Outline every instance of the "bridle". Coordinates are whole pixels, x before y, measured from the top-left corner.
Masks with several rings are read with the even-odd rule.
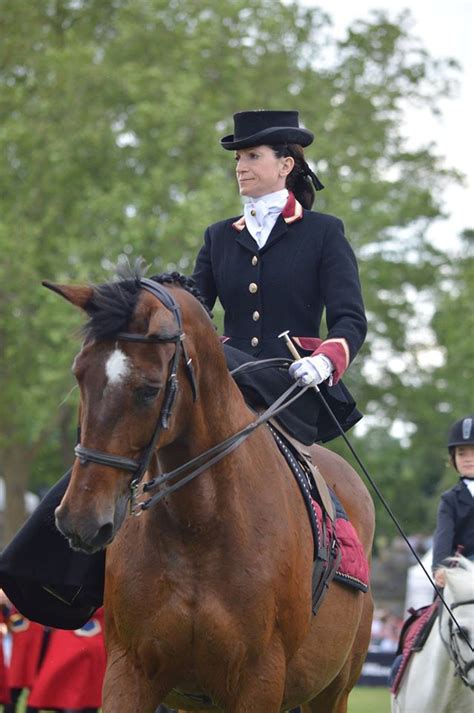
[[[443,610],[441,608],[439,624],[440,637],[453,663],[455,670],[455,676],[459,676],[464,684],[472,689],[473,687],[469,682],[468,675],[469,671],[474,667],[474,658],[470,661],[466,661],[463,657],[459,645],[459,632],[468,644],[473,652],[472,646],[461,629],[457,632],[451,617],[448,621],[449,640],[447,641],[443,638],[441,626]],[[464,601],[456,602],[451,605],[451,610],[461,606],[474,605],[474,599],[470,599]]]
[[[170,292],[163,285],[142,277],[140,286],[155,296],[174,315],[178,328],[175,334],[168,337],[149,336],[124,332],[117,333],[116,340],[150,344],[157,343],[175,343],[176,347],[170,365],[163,404],[158,420],[149,443],[146,447],[139,461],[126,457],[88,448],[79,443],[75,446],[74,452],[82,465],[91,462],[130,472],[134,475],[130,485],[130,510],[132,515],[139,515],[153,505],[198,476],[238,447],[256,428],[265,423],[304,394],[309,387],[302,387],[295,381],[273,404],[249,424],[233,435],[189,461],[169,472],[162,474],[142,484],[142,492],[146,493],[160,487],[160,492],[138,503],[137,498],[139,486],[149,466],[161,432],[167,429],[177,394],[178,384],[177,373],[180,357],[183,356],[185,367],[191,386],[194,402],[199,396],[193,366],[186,349],[180,308]],[[255,370],[269,366],[288,367],[289,361],[284,359],[268,359],[241,365],[233,373],[244,369]],[[187,472],[187,474],[171,485],[165,485],[171,480]]]
[[[177,394],[178,384],[177,372],[181,355],[183,356],[187,375],[190,380],[194,402],[198,397],[198,393],[192,361],[188,355],[185,343],[185,334],[183,330],[180,307],[170,292],[159,283],[146,278],[140,278],[140,286],[152,294],[174,315],[178,330],[173,335],[166,337],[123,332],[118,333],[116,337],[117,341],[137,342],[150,344],[163,343],[175,343],[175,351],[170,363],[164,399],[158,420],[149,443],[146,447],[139,461],[121,456],[88,448],[79,443],[75,447],[74,452],[83,465],[89,462],[129,471],[135,476],[131,484],[132,493],[136,492],[137,487],[148,468],[161,432],[167,429]]]

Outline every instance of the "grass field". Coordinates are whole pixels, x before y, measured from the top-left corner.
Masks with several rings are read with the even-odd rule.
[[[390,694],[388,688],[382,688],[358,687],[352,691],[349,700],[349,713],[390,713]]]
[[[350,697],[349,708],[349,713],[390,713],[390,698],[388,689],[382,688],[359,687],[353,690]],[[23,709],[22,707],[17,713],[22,713]],[[0,710],[4,707],[0,706]]]

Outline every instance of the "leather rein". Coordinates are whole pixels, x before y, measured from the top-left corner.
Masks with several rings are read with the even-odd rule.
[[[140,484],[149,466],[159,438],[162,431],[168,428],[178,389],[178,378],[177,374],[180,358],[183,357],[188,378],[190,382],[194,401],[199,397],[193,366],[186,349],[180,307],[170,292],[161,284],[149,279],[141,278],[140,286],[152,294],[174,315],[178,329],[174,335],[164,338],[124,332],[118,332],[116,340],[151,344],[162,343],[175,343],[176,347],[170,364],[164,400],[158,420],[149,443],[144,450],[140,460],[133,459],[89,448],[80,443],[75,446],[74,452],[83,466],[89,462],[131,472],[134,476],[130,486],[130,513],[136,516],[197,477],[207,469],[218,462],[240,445],[251,433],[299,398],[310,387],[301,387],[296,381],[267,409],[252,422],[238,432],[194,458],[171,471],[162,474],[142,484],[142,494],[160,488],[159,492],[142,501],[137,500]],[[285,359],[268,359],[241,365],[231,373],[244,370],[256,370],[271,366],[288,367],[289,361]],[[182,475],[190,470],[190,472],[173,484],[167,485],[169,481]],[[296,395],[291,395],[297,390]]]

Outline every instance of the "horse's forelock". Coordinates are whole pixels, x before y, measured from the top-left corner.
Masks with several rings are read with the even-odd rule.
[[[86,307],[89,318],[84,328],[86,339],[100,339],[113,338],[119,332],[124,330],[130,321],[135,310],[138,299],[140,287],[138,280],[131,279],[94,286],[93,293]]]
[[[128,324],[131,320],[137,305],[140,292],[140,274],[136,271],[132,271],[132,275],[128,278],[100,285],[93,286],[93,294],[86,307],[89,318],[83,329],[86,339],[110,339],[115,337],[118,332],[126,330]],[[190,293],[201,303],[208,313],[212,316],[204,302],[192,279],[176,272],[154,275],[151,279],[161,284],[179,287]]]

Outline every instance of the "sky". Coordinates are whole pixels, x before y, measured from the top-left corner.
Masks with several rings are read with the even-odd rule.
[[[378,9],[386,10],[392,20],[405,9],[409,8],[413,19],[412,33],[420,38],[424,46],[434,58],[453,57],[461,64],[460,83],[456,98],[441,103],[442,118],[431,118],[426,112],[411,110],[407,112],[404,133],[408,137],[410,149],[432,140],[436,145],[438,153],[446,158],[446,165],[462,172],[466,177],[465,187],[449,187],[444,196],[444,207],[446,212],[451,214],[449,219],[435,223],[430,229],[430,237],[439,248],[450,249],[463,229],[474,226],[472,191],[474,187],[474,163],[472,135],[474,124],[474,5],[472,0],[414,0],[407,2],[398,0],[298,0],[301,5],[321,8],[331,16],[336,37],[343,37],[347,26],[357,19],[369,19],[371,10]]]

